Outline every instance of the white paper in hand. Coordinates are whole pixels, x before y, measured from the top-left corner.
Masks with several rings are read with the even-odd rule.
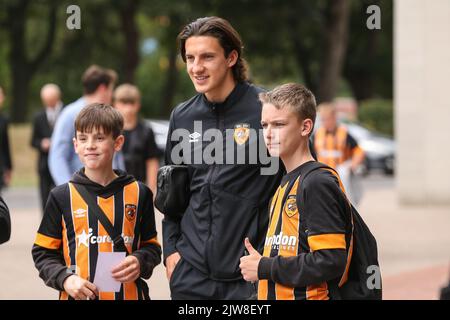
[[[121,283],[115,280],[112,276],[111,270],[118,265],[124,260],[126,256],[126,252],[99,252],[97,262],[94,283],[97,287],[100,292],[120,292]]]

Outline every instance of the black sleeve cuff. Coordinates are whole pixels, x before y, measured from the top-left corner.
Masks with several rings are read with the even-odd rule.
[[[133,252],[131,255],[137,258],[139,262],[140,266],[140,277],[144,278],[145,279],[149,279],[151,276],[153,272],[153,265],[149,265],[144,256],[144,255],[139,252]]]
[[[176,245],[178,241],[181,236],[180,225],[180,221],[176,221],[169,217],[165,216],[162,222],[163,226],[163,243],[162,247],[163,251],[163,261],[164,265],[167,258],[172,254],[178,251]]]
[[[166,265],[166,261],[167,257],[168,257],[174,253],[178,252],[178,251],[175,246],[171,246],[170,248],[163,248],[163,263],[165,267]]]
[[[262,257],[258,265],[258,278],[261,279],[270,279],[271,271],[272,264],[273,260],[272,258],[264,257]]]
[[[75,275],[67,268],[62,269],[56,278],[56,284],[57,288],[56,289],[60,291],[65,291],[64,287],[63,285],[65,280],[72,275]]]

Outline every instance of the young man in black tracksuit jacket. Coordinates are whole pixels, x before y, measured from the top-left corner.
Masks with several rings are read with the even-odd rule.
[[[187,65],[187,70],[198,94],[175,108],[171,115],[168,139],[165,156],[167,164],[183,163],[188,165],[190,177],[190,201],[181,221],[166,215],[163,221],[164,256],[173,299],[247,299],[255,295],[255,287],[242,279],[239,268],[239,259],[244,253],[243,239],[247,237],[262,248],[268,221],[268,202],[281,178],[281,169],[277,160],[268,157],[262,138],[259,134],[261,109],[258,94],[262,90],[246,82],[245,67],[241,54],[242,44],[238,34],[227,21],[214,17],[198,19],[185,27],[179,35],[181,54]],[[269,170],[264,174],[264,168]]]

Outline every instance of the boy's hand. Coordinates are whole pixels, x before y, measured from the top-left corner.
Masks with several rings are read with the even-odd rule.
[[[249,253],[249,255],[241,257],[241,262],[239,266],[241,270],[244,280],[253,282],[258,280],[258,268],[259,262],[262,257],[259,252],[254,249],[250,243],[248,238],[246,238],[244,243],[246,248]]]
[[[76,300],[88,300],[86,299],[94,300],[99,294],[97,287],[92,283],[82,278],[77,275],[72,275],[65,279],[63,284],[64,290],[72,297]]]
[[[112,269],[112,277],[116,280],[122,283],[126,283],[133,282],[139,277],[140,273],[140,265],[139,261],[135,256],[129,255],[116,267]]]

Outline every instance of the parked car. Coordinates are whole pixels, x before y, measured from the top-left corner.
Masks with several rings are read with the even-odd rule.
[[[355,123],[346,123],[349,133],[355,138],[362,149],[364,150],[366,157],[363,167],[363,173],[367,174],[375,169],[379,169],[383,170],[385,174],[392,175],[395,170],[395,155],[396,145],[394,139],[376,132],[371,131]]]
[[[165,151],[166,144],[169,126],[169,121],[167,120],[151,119],[146,119],[146,120],[150,125],[153,131],[155,136],[155,140],[157,145],[160,150]]]

